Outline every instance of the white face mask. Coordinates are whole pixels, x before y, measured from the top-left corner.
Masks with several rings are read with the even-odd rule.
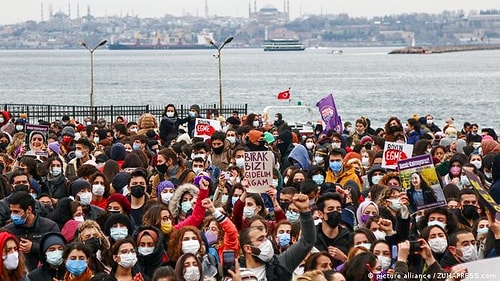
[[[315,159],[316,164],[318,164],[318,165],[323,163],[324,161],[324,157],[320,156],[315,156],[314,161]]]
[[[83,158],[84,156],[84,155],[83,151],[79,150],[75,150],[75,157],[79,159]]]
[[[374,175],[376,176],[372,176],[372,183],[374,184],[378,184],[380,180],[381,180],[383,176],[381,175]]]
[[[446,249],[448,247],[446,238],[438,237],[437,238],[431,239],[428,240],[428,243],[432,251],[436,253],[444,253],[444,252]]]
[[[482,165],[482,161],[480,160],[474,160],[469,162],[474,165],[477,169],[480,169]]]
[[[62,259],[63,251],[61,250],[54,250],[56,251],[46,252],[46,259],[49,264],[56,266],[58,266],[62,264]]]
[[[194,171],[195,175],[199,175],[202,171],[203,173],[203,168],[193,168],[193,173]]]
[[[253,123],[253,127],[257,127],[255,128],[259,127],[260,124],[259,121],[253,121],[252,125]]]
[[[250,218],[254,216],[255,214],[255,207],[244,207],[243,216],[246,218]]]
[[[145,256],[149,255],[153,253],[155,248],[153,247],[138,247],[138,253],[144,256]]]
[[[59,176],[62,172],[62,168],[60,167],[52,167],[52,175],[55,177]]]
[[[428,226],[432,226],[436,225],[441,227],[444,230],[446,230],[446,224],[442,222],[435,220],[433,221],[428,221]]]
[[[385,240],[386,233],[382,231],[378,230],[374,231],[373,233],[375,236],[377,240]]]
[[[176,113],[172,112],[168,112],[167,111],[166,116],[170,118],[174,117],[174,114]]]
[[[165,204],[168,204],[171,199],[172,198],[174,194],[169,192],[167,193],[162,193],[160,194],[162,202]]]
[[[274,255],[274,250],[271,241],[268,239],[267,239],[258,247],[260,251],[261,252],[257,255],[256,256],[265,263],[269,262],[272,258]]]
[[[234,144],[236,142],[236,138],[232,136],[228,137],[226,137],[226,141],[227,139],[229,143]]]
[[[24,130],[24,126],[22,125],[16,125],[15,127],[17,131],[23,131]]]
[[[15,253],[10,253],[5,256],[2,256],[4,265],[7,270],[14,270],[18,267],[19,261],[19,252],[13,252]]]
[[[332,148],[340,148],[341,147],[341,143],[333,143],[331,144]]]
[[[182,252],[184,253],[188,253],[197,254],[197,253],[200,248],[200,244],[198,240],[189,240],[185,241],[182,241]]]
[[[128,236],[128,228],[118,227],[111,227],[110,230],[110,236],[116,241],[124,239]]]
[[[83,216],[83,215],[79,216],[75,216],[73,219],[78,222],[84,222],[85,220]]]
[[[478,253],[476,248],[474,245],[470,245],[465,247],[460,248],[462,252],[462,257],[460,258],[463,262],[467,262],[476,261],[478,258]]]
[[[314,143],[309,142],[305,144],[305,145],[308,150],[310,150],[314,147]]]
[[[80,203],[82,203],[84,205],[90,205],[92,198],[92,193],[90,192],[82,192],[84,193],[79,193],[78,195],[80,199]]]
[[[237,167],[239,168],[243,168],[244,166],[245,161],[243,157],[241,158],[236,158],[235,161]]]
[[[105,189],[104,185],[98,184],[96,184],[92,186],[92,192],[94,195],[101,196],[104,194],[105,190]]]
[[[196,281],[200,280],[201,276],[199,269],[197,266],[191,266],[186,268],[185,269],[185,273],[183,274],[183,278],[187,281]]]
[[[137,257],[135,253],[126,253],[128,254],[123,254],[119,255],[120,259],[121,260],[117,263],[124,268],[128,269],[133,267],[136,263],[137,261]]]
[[[385,256],[379,255],[377,257],[381,265],[382,269],[383,270],[388,270],[391,264],[391,258]]]
[[[371,243],[361,243],[354,246],[357,247],[363,247],[367,249],[368,250],[370,250],[371,246]]]

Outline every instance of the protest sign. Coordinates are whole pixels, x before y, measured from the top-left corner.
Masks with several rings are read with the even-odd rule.
[[[406,191],[410,204],[409,209],[411,213],[415,213],[416,211],[431,208],[442,206],[446,206],[446,200],[440,184],[440,182],[434,167],[431,155],[422,155],[407,159],[398,161],[397,164],[399,171],[400,178],[403,190]]]
[[[222,127],[221,126],[220,121],[216,120],[197,118],[195,122],[195,126],[194,137],[198,137],[201,138],[206,139],[210,138],[215,131],[222,131]]]
[[[478,260],[477,261],[460,264],[461,267],[467,268],[467,273],[464,274],[465,279],[459,279],[460,276],[456,276],[456,280],[468,281],[475,280],[498,280],[500,277],[500,271],[495,267],[500,264],[500,260],[499,256],[494,258],[490,258]]]
[[[25,136],[26,150],[27,150],[25,155],[32,156],[42,156],[47,157],[48,155],[46,150],[48,133],[50,128],[46,125],[36,125],[27,123],[25,126]]]
[[[244,165],[244,176],[248,181],[249,187],[246,192],[253,193],[263,193],[270,189],[270,185],[272,185],[273,174],[274,158],[274,154],[270,151],[252,151],[250,152],[245,152],[244,158],[245,162]]]
[[[395,170],[397,166],[398,161],[410,158],[412,155],[413,149],[413,145],[404,143],[389,142],[385,142],[384,151],[382,161],[382,166],[383,168]]]
[[[500,206],[496,202],[491,196],[488,191],[481,182],[478,176],[473,173],[468,171],[464,169],[463,171],[468,178],[473,188],[477,194],[482,206],[487,207],[491,214],[495,219],[500,221]]]

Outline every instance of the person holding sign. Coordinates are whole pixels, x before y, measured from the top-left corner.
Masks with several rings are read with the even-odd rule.
[[[411,214],[417,211],[417,206],[422,205],[426,205],[437,202],[437,198],[434,191],[421,176],[417,171],[411,174],[410,188],[407,190],[407,194],[410,204],[409,209]]]

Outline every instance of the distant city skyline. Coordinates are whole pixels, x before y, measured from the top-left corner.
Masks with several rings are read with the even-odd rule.
[[[40,0],[11,0],[4,4],[0,12],[0,24],[13,24],[29,20],[40,21],[43,13],[44,20],[49,19],[50,9],[55,13],[60,11],[66,14],[71,10],[71,18],[76,18],[78,11],[80,16],[86,15],[88,5],[92,15],[97,17],[114,16],[136,15],[142,18],[149,17],[161,17],[168,13],[176,16],[189,15],[204,17],[206,14],[205,3],[208,3],[208,15],[240,17],[248,17],[249,3],[253,12],[257,3],[257,10],[270,5],[282,11],[285,3],[290,2],[290,18],[294,19],[302,15],[317,14],[333,14],[346,13],[353,17],[370,17],[406,13],[439,13],[445,10],[463,10],[467,12],[473,10],[500,9],[498,0],[422,0],[418,1],[370,0],[337,1],[331,0],[189,0],[184,1],[172,0]]]

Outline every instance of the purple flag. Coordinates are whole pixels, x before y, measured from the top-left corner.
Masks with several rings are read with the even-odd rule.
[[[343,128],[341,118],[338,114],[333,96],[332,94],[329,94],[316,103],[316,105],[319,109],[322,119],[326,125],[325,131],[334,130],[342,135]]]

